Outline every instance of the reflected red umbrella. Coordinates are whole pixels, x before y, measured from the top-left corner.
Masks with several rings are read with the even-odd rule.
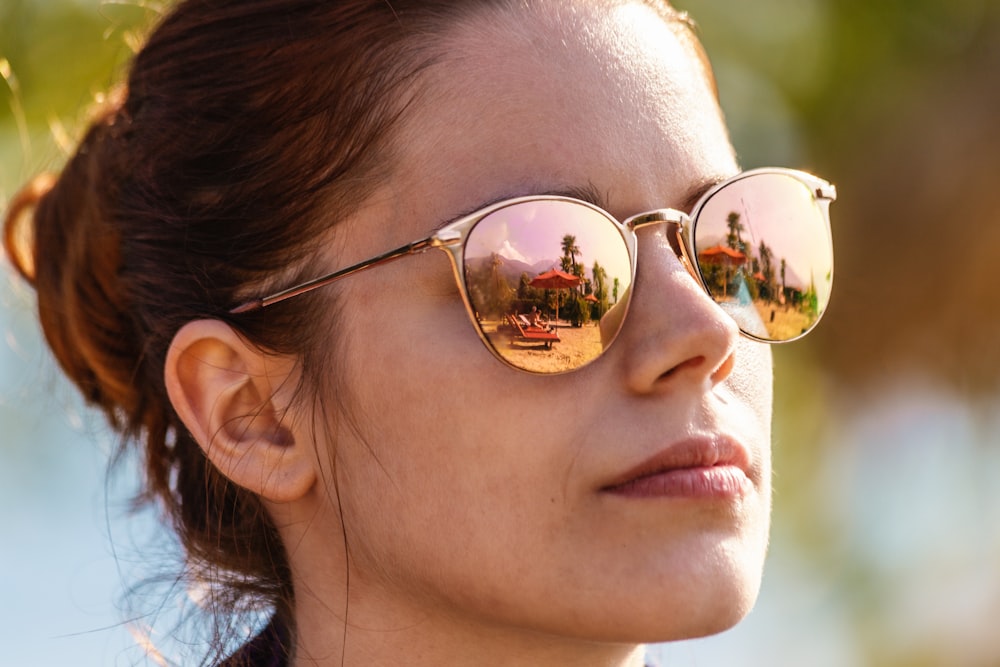
[[[574,287],[581,283],[581,278],[557,269],[553,269],[537,275],[534,279],[530,281],[529,285],[533,287],[545,289],[560,289]]]
[[[723,297],[727,296],[729,279],[729,273],[732,268],[743,266],[747,261],[747,256],[738,250],[726,246],[718,245],[702,251],[698,253],[698,261],[700,265],[714,264],[722,267],[725,271],[725,279],[723,283]]]
[[[532,287],[544,289],[566,289],[577,286],[582,282],[581,277],[556,269],[552,269],[536,276],[529,284]],[[556,304],[556,308],[555,319],[558,320],[558,298]]]
[[[720,245],[712,247],[698,253],[699,261],[703,263],[720,264],[726,266],[739,266],[746,262],[747,258],[745,254],[735,249]]]

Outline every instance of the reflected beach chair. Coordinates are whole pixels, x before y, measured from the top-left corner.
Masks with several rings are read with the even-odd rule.
[[[507,315],[506,318],[512,329],[511,336],[511,342],[544,342],[546,349],[551,349],[552,343],[560,341],[559,337],[557,333],[544,330],[536,327],[523,325],[520,319],[517,315]]]

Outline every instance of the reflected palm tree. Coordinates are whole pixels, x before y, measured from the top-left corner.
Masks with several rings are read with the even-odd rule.
[[[740,214],[732,210],[727,217],[727,226],[728,230],[727,239],[727,247],[743,252],[745,248],[741,236],[741,232],[745,231],[745,227],[740,222]]]
[[[563,237],[561,245],[564,260],[563,269],[569,273],[577,274],[577,267],[576,256],[582,253],[581,249],[576,244],[577,241],[574,235],[567,234]]]
[[[779,299],[781,303],[785,303],[787,286],[786,285],[786,259],[782,257],[780,265],[781,289]]]
[[[762,294],[769,302],[773,299],[774,272],[773,259],[773,251],[762,240],[759,247],[759,255],[761,272],[763,277]]]
[[[490,269],[493,283],[498,294],[502,292],[502,277],[500,273],[500,269],[503,264],[501,257],[498,253],[492,253],[490,259]]]
[[[592,285],[597,309],[596,318],[600,319],[609,306],[608,299],[608,278],[606,270],[595,260],[591,271],[593,278]]]

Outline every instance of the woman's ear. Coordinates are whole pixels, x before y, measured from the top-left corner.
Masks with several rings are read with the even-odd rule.
[[[167,392],[177,414],[213,464],[231,481],[272,502],[289,502],[302,497],[314,486],[316,479],[315,455],[311,447],[311,439],[297,432],[298,424],[310,421],[297,418],[290,405],[295,386],[295,359],[283,356],[268,354],[251,345],[228,325],[218,320],[197,320],[188,323],[177,332],[168,350],[164,372]]]

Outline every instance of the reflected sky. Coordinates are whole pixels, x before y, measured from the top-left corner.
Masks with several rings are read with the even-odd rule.
[[[483,219],[469,236],[466,247],[466,259],[486,258],[495,253],[531,266],[544,262],[545,266],[538,269],[536,274],[553,267],[559,268],[559,260],[564,255],[562,245],[564,236],[570,235],[574,237],[577,250],[574,254],[577,262],[585,268],[586,276],[590,277],[594,262],[598,261],[607,273],[609,284],[618,278],[623,292],[630,282],[631,274],[628,252],[621,234],[615,226],[600,213],[582,205],[546,200],[514,205],[500,210]]]

